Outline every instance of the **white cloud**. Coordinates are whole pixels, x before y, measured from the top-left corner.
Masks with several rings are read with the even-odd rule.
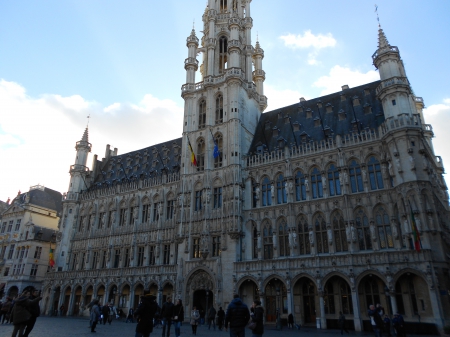
[[[272,86],[265,84],[264,88],[264,92],[268,99],[268,106],[266,112],[298,103],[300,98],[302,96],[300,92],[295,90],[285,89],[287,90],[280,90]]]
[[[297,35],[289,33],[289,34],[281,36],[280,37],[284,42],[285,46],[292,49],[314,49],[308,55],[307,61],[309,65],[317,65],[320,63],[317,59],[320,50],[325,48],[336,47],[337,42],[334,38],[331,33],[314,35],[310,30],[306,30],[303,35],[301,34]]]
[[[435,104],[430,106],[423,111],[425,122],[427,124],[431,124],[433,128],[433,132],[435,136],[433,139],[433,146],[435,151],[435,155],[442,157],[444,165],[448,170],[450,166],[450,147],[448,146],[448,142],[447,135],[450,128],[450,99],[444,99],[442,104]],[[450,186],[450,177],[447,177],[446,180],[448,186]]]
[[[38,183],[62,192],[66,190],[69,182],[68,168],[73,163],[75,156],[74,144],[81,138],[87,122],[87,115],[91,116],[89,128],[89,141],[93,144],[92,153],[99,155],[99,160],[103,157],[106,143],[119,148],[119,154],[136,150],[162,142],[181,137],[182,129],[183,109],[170,100],[161,100],[148,94],[138,104],[116,103],[104,107],[95,102],[90,102],[77,95],[66,97],[49,94],[36,98],[27,96],[25,88],[16,83],[0,80],[0,156],[4,168],[0,177],[0,200],[4,201],[9,197],[13,198],[19,189],[23,191]],[[91,166],[91,158],[86,165]]]
[[[380,79],[378,72],[374,70],[371,70],[365,73],[336,65],[330,71],[329,75],[320,77],[317,81],[313,83],[313,86],[319,88],[324,88],[320,95],[325,95],[336,92],[340,91],[342,86],[346,84],[352,87],[375,81]]]

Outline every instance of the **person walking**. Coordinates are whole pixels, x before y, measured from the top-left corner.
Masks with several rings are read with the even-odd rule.
[[[148,294],[149,295],[142,296],[139,305],[134,314],[137,320],[137,324],[135,332],[136,332],[135,337],[149,337],[153,330],[153,322],[155,315],[159,310],[159,306],[155,301],[156,297],[152,295]]]
[[[161,315],[163,327],[162,332],[162,337],[166,336],[165,335],[166,330],[167,328],[167,337],[171,336],[170,335],[170,330],[173,316],[174,316],[173,308],[174,308],[171,297],[168,297],[166,302],[162,305]]]
[[[108,321],[109,309],[107,304],[104,305],[100,307],[99,308],[101,312],[101,319],[102,317],[101,323],[103,323],[103,325],[106,325],[107,319]]]
[[[345,331],[348,335],[349,333],[349,332],[346,327],[346,319],[343,313],[340,310],[339,314],[339,318],[338,321],[339,327],[341,331],[341,335],[343,335],[343,331]]]
[[[130,319],[131,323],[134,323],[134,318],[133,318],[135,314],[133,309],[131,307],[128,312],[128,313],[125,323],[129,323],[128,322]]]
[[[14,327],[13,334],[12,332],[12,337],[16,337],[18,332],[18,337],[23,337],[23,334],[28,322],[32,316],[29,309],[34,303],[38,303],[41,299],[41,297],[37,297],[32,300],[30,300],[31,293],[29,288],[27,287],[20,297],[15,299],[15,304],[13,308],[12,316]]]
[[[262,306],[261,305],[261,301],[257,300],[254,300],[252,305],[251,320],[252,322],[257,323],[255,327],[252,331],[252,337],[262,337],[262,336],[264,332],[264,310]]]
[[[292,313],[291,312],[288,316],[288,329],[293,329],[294,325],[294,318]]]
[[[212,306],[208,311],[208,330],[210,330],[211,326],[212,323],[213,325],[214,332],[216,329],[216,325],[215,321],[216,315],[216,309]]]
[[[200,314],[198,310],[197,311],[196,306],[194,306],[191,312],[191,318],[190,322],[192,330],[192,334],[195,335],[196,335],[197,329],[197,327],[199,323],[200,318]]]
[[[90,314],[91,332],[95,333],[96,332],[95,329],[99,320],[100,320],[101,314],[101,312],[99,306],[99,301],[98,299],[94,299],[92,302],[92,305]]]
[[[405,337],[404,320],[402,316],[398,312],[394,314],[394,317],[392,321],[392,324],[396,332],[397,337]]]
[[[117,311],[115,307],[112,302],[110,302],[107,307],[108,309],[108,317],[107,319],[110,326],[112,321],[112,320],[118,316]]]
[[[218,328],[221,332],[222,331],[224,322],[225,313],[221,306],[219,309],[217,313],[217,322]]]
[[[2,317],[2,324],[4,324],[5,320],[8,324],[9,320],[10,311],[12,308],[12,301],[10,297],[8,297],[7,296],[5,304],[4,302],[1,309]]]
[[[370,305],[369,308],[368,312],[368,316],[370,317],[371,324],[374,331],[376,337],[382,337],[381,334],[382,329],[384,324],[382,319],[379,314],[379,312],[375,307],[374,305]]]
[[[181,325],[184,320],[184,311],[181,299],[178,299],[175,304],[173,310],[173,315],[174,313],[173,320],[175,331],[175,337],[180,337],[180,331]]]
[[[40,299],[40,291],[31,286],[30,290],[31,294],[29,298],[31,301],[29,305],[28,309],[31,315],[31,318],[27,321],[27,325],[24,335],[23,333],[23,337],[28,337],[34,326],[38,317],[40,316],[40,307],[39,303]],[[37,302],[33,300],[38,299]]]
[[[250,315],[249,310],[246,304],[242,302],[238,294],[234,294],[232,302],[228,306],[227,311],[225,317],[225,331],[228,331],[228,324],[230,327],[230,337],[245,337],[245,328],[250,319]]]
[[[391,337],[391,321],[388,315],[386,314],[384,317],[383,321],[384,323],[384,330],[386,333],[388,337]]]

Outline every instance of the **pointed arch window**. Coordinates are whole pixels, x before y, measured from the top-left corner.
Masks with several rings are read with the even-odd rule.
[[[339,213],[337,212],[333,214],[332,219],[333,226],[334,232],[334,236],[336,252],[341,252],[348,251],[348,245],[346,237],[345,222],[343,216]]]
[[[334,291],[333,282],[330,280],[326,285],[324,288],[324,297],[323,295],[325,309],[325,313],[328,314],[335,314],[336,311],[335,306],[335,295]]]
[[[285,221],[282,221],[279,225],[278,229],[279,245],[279,256],[289,256],[290,254],[289,239],[288,227]]]
[[[222,35],[219,39],[219,74],[223,74],[227,68],[228,47],[228,44],[227,37],[223,36]]]
[[[199,117],[198,128],[201,129],[205,128],[206,124],[206,102],[204,99],[200,101],[199,106]]]
[[[380,294],[378,284],[375,278],[370,278],[369,276],[364,283],[364,296],[366,300],[367,308],[370,304],[379,303],[380,303]]]
[[[264,259],[272,259],[273,257],[273,230],[271,225],[267,224],[264,227],[263,231],[263,235],[264,255]]]
[[[331,164],[328,170],[328,176],[329,192],[330,196],[341,195],[341,188],[339,174],[337,167],[333,164]]]
[[[326,222],[322,214],[320,214],[315,218],[314,225],[315,230],[317,245],[317,252],[318,254],[323,253],[327,253],[329,252],[329,248],[327,240],[327,233]]]
[[[227,0],[220,0],[220,12],[222,13],[227,12]]]
[[[298,171],[295,177],[295,187],[296,197],[296,201],[299,201],[306,200],[306,193],[305,178],[302,172],[300,171]]]
[[[371,190],[383,189],[384,188],[382,176],[380,162],[373,156],[369,158],[368,166],[369,178],[370,182]]]
[[[218,95],[216,99],[216,103],[215,120],[215,124],[218,124],[223,123],[223,97],[222,95]]]
[[[269,206],[272,204],[271,191],[271,183],[268,177],[265,177],[262,183],[262,206]]]
[[[317,167],[312,171],[311,176],[311,181],[312,193],[313,199],[322,198],[323,196],[323,192],[322,177],[320,172]]]
[[[363,192],[364,190],[363,182],[361,172],[361,168],[359,164],[354,160],[350,164],[349,168],[349,172],[351,188],[352,193]]]
[[[252,180],[252,207],[255,208],[256,208],[258,204],[259,194],[259,190],[258,185],[255,180]]]
[[[253,221],[252,227],[253,243],[252,241],[253,247],[253,258],[256,259],[258,258],[258,236],[257,227],[255,223]]]
[[[309,229],[309,228],[306,216],[301,216],[298,221],[297,227],[298,231],[299,249],[299,254],[302,255],[309,255],[310,253]]]
[[[341,279],[338,284],[339,286],[339,293],[341,305],[342,310],[343,314],[353,314],[353,305],[352,300],[351,289],[347,282]]]
[[[375,212],[376,226],[377,226],[380,245],[380,249],[394,248],[394,242],[389,217],[386,211],[383,207],[379,207]]]
[[[358,236],[359,249],[362,250],[371,250],[372,248],[372,244],[369,225],[369,221],[368,218],[363,209],[362,210],[361,208],[357,210],[355,218]]]
[[[197,154],[196,158],[197,162],[197,171],[204,171],[205,165],[205,143],[203,139],[200,139],[197,143]]]
[[[282,174],[280,174],[277,178],[277,204],[287,203],[287,196],[286,191],[284,178]]]
[[[222,162],[223,144],[223,137],[221,133],[219,133],[214,136],[215,141],[215,145],[216,143],[219,151],[219,152],[218,156],[214,157],[214,166],[215,168],[219,168],[222,167]]]

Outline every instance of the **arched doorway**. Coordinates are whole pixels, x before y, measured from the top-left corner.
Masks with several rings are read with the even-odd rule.
[[[193,306],[195,306],[199,312],[202,320],[205,320],[205,318],[209,309],[213,304],[213,293],[208,289],[200,289],[202,290],[197,290],[194,292],[193,299]]]
[[[138,306],[140,301],[140,297],[144,295],[144,287],[142,284],[138,284],[135,288],[134,292],[134,296],[133,307],[135,310]]]
[[[75,289],[75,295],[73,305],[73,314],[74,316],[78,316],[80,312],[80,308],[82,296],[82,290],[81,286],[80,286]]]
[[[388,289],[385,284],[381,278],[373,274],[369,274],[362,278],[359,285],[358,290],[360,301],[360,315],[362,319],[363,327],[363,331],[371,331],[372,329],[371,323],[370,319],[368,315],[368,309],[370,305],[375,305],[380,304],[384,308],[386,313],[392,313],[391,304],[388,300]]]
[[[84,302],[84,306],[87,307],[87,306],[93,299],[93,286],[89,286],[86,291],[86,294]]]
[[[17,286],[11,286],[8,291],[8,295],[10,298],[14,298],[18,296],[19,291]]]
[[[154,296],[157,297],[158,290],[158,286],[154,283],[150,285],[149,290],[149,294]]]
[[[130,300],[130,287],[127,283],[122,289],[122,291],[120,294],[119,303],[118,307],[121,308],[128,308],[129,310]]]
[[[109,290],[107,298],[107,301],[104,303],[111,303],[111,302],[116,306],[119,304],[117,303],[116,302],[116,296],[118,289],[116,285],[112,285]]]
[[[204,318],[207,308],[214,304],[214,283],[212,278],[206,271],[202,270],[197,270],[192,274],[188,280],[186,288],[185,300],[185,304],[189,309],[196,306],[200,313]]]
[[[97,292],[97,298],[99,299],[99,303],[102,304],[104,304],[105,298],[105,288],[102,284],[98,289]]]
[[[252,304],[254,300],[260,300],[260,290],[256,283],[250,279],[246,279],[240,286],[238,292],[240,297],[245,304],[250,307]]]
[[[275,322],[277,317],[277,310],[280,315],[286,315],[288,310],[287,305],[287,292],[286,287],[283,282],[278,279],[273,279],[266,285],[264,293],[265,294],[266,318],[266,322]]]
[[[316,306],[317,290],[315,283],[309,278],[304,277],[301,278],[295,283],[293,291],[294,291],[294,307],[298,309],[295,310],[295,321],[299,321],[303,325],[316,325],[316,307],[318,307],[318,302]]]
[[[166,302],[168,297],[174,297],[173,296],[173,285],[169,283],[168,283],[164,285],[162,293],[162,300],[164,304]],[[172,298],[172,303],[174,302]]]
[[[338,329],[339,325],[338,321],[339,317],[339,312],[342,312],[346,318],[346,328],[354,330],[353,311],[353,305],[350,286],[341,276],[332,276],[325,284],[323,294],[325,314],[327,322],[327,329]]]

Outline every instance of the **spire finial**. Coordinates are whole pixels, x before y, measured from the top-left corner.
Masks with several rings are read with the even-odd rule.
[[[375,4],[375,11],[377,18],[378,23],[378,27],[381,28],[379,16],[378,11],[378,6],[379,5]]]
[[[87,124],[86,128],[88,128],[90,119],[91,117],[89,112],[89,115],[87,117]]]

